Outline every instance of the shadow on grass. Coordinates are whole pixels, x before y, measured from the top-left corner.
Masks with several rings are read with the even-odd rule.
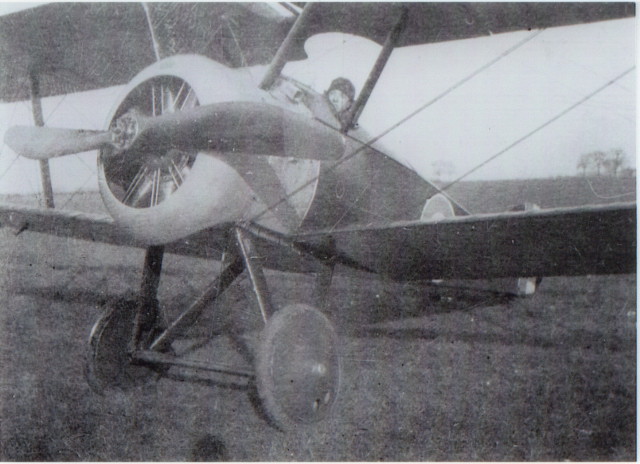
[[[163,374],[161,378],[178,382],[187,382],[208,387],[225,389],[235,391],[250,391],[251,387],[250,383],[246,382],[242,383],[243,382],[222,381],[218,379],[207,377],[201,375],[171,372]]]
[[[205,434],[196,441],[192,446],[189,459],[192,461],[201,462],[224,461],[230,460],[226,445],[222,439],[212,434]]]
[[[399,329],[393,329],[373,327],[355,327],[348,332],[351,337],[370,338],[384,338],[402,340],[414,339],[431,340],[439,339],[474,344],[495,344],[507,346],[528,346],[537,348],[552,349],[578,348],[588,350],[628,351],[634,349],[635,345],[632,341],[626,340],[621,337],[612,335],[603,340],[602,333],[579,330],[572,333],[568,336],[548,338],[521,332],[512,332],[508,334],[459,332],[417,328]]]
[[[411,318],[470,311],[477,308],[507,305],[513,298],[508,296],[496,295],[486,292],[442,292],[430,289],[423,291],[389,291],[378,294],[363,293],[344,300],[338,292],[329,306],[324,312],[338,325],[342,322],[346,323],[355,322],[362,324],[375,324]],[[348,301],[346,305],[341,301]]]

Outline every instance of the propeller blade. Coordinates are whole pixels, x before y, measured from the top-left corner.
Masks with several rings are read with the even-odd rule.
[[[112,135],[107,131],[93,131],[31,126],[15,126],[8,129],[3,140],[13,151],[20,155],[28,158],[41,160],[98,149],[106,145],[111,145]]]
[[[226,153],[236,153],[290,157],[302,159],[333,160],[340,158],[344,154],[345,146],[343,136],[336,130],[325,126],[304,115],[298,114],[263,102],[225,102],[200,106],[189,110],[165,114],[153,118],[139,117],[137,123],[139,131],[136,139],[130,145],[145,148],[173,146],[201,150],[210,149]]]
[[[290,157],[302,159],[330,160],[340,158],[344,153],[345,146],[343,137],[338,131],[325,126],[306,116],[263,103],[251,102],[226,102],[201,106],[190,110],[151,117],[133,112],[121,116],[112,131],[92,131],[31,126],[13,126],[6,132],[4,141],[14,152],[31,159],[47,159],[112,146],[117,148],[113,155],[117,156],[132,148],[150,151],[172,147],[201,150],[210,149],[225,153],[236,153]]]

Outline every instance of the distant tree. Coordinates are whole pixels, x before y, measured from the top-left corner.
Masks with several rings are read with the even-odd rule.
[[[596,172],[597,176],[600,176],[606,160],[607,158],[606,153],[602,151],[598,150],[591,153],[593,166],[596,168]]]
[[[611,176],[617,177],[619,171],[626,162],[626,155],[623,149],[615,149],[610,151],[606,154],[606,158],[603,163],[603,166],[607,169]]]
[[[632,178],[636,177],[636,169],[628,167],[622,169],[620,175],[621,177]]]
[[[586,176],[587,169],[589,168],[591,164],[590,153],[586,153],[581,155],[578,161],[577,165],[577,169],[581,172],[582,176]]]
[[[576,166],[578,170],[583,176],[596,174],[598,177],[605,173],[616,178],[620,173],[627,161],[627,157],[625,151],[618,148],[606,152],[599,150],[587,153],[581,155]]]

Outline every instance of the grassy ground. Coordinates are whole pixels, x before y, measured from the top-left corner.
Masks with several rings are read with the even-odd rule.
[[[284,433],[269,426],[256,406],[251,390],[214,379],[189,382],[180,374],[127,391],[99,397],[88,388],[83,376],[86,341],[93,322],[112,300],[137,290],[143,252],[25,233],[16,237],[9,230],[0,230],[0,261],[5,269],[0,278],[0,458],[4,460],[579,460],[636,460],[636,277],[627,275],[545,279],[539,292],[531,298],[507,302],[479,293],[446,291],[438,293],[428,286],[395,284],[339,269],[325,309],[341,336],[344,367],[342,395],[333,416],[313,428]],[[159,300],[172,317],[202,289],[218,265],[207,261],[167,256]],[[206,334],[213,326],[250,332],[260,326],[257,312],[244,296],[245,279],[229,291],[223,302],[228,311],[218,318],[205,318],[193,336]],[[276,305],[307,300],[312,289],[309,278],[272,272],[268,275]],[[235,359],[232,339],[225,334],[195,353],[197,357]]]
[[[461,182],[452,186],[448,191],[453,198],[460,200],[468,210],[475,213],[484,212],[499,212],[508,210],[512,206],[526,202],[533,202],[543,208],[564,207],[592,204],[605,204],[615,202],[624,202],[635,201],[636,195],[636,177],[618,178],[603,177],[566,177],[528,180],[476,181]]]

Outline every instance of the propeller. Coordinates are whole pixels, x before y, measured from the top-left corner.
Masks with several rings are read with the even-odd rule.
[[[27,126],[14,126],[5,133],[5,143],[18,154],[33,159],[46,159],[113,146],[112,156],[117,156],[130,149],[155,150],[162,152],[167,148],[194,149],[211,149],[215,151],[326,160],[339,158],[344,152],[344,139],[337,131],[312,120],[306,116],[264,103],[248,102],[227,102],[200,106],[184,111],[163,114],[155,117],[146,116],[135,110],[130,111],[119,117],[109,131],[94,131]]]
[[[3,140],[13,151],[27,158],[42,160],[97,149],[110,144],[112,136],[110,131],[92,131],[31,126],[15,126],[8,129]]]

